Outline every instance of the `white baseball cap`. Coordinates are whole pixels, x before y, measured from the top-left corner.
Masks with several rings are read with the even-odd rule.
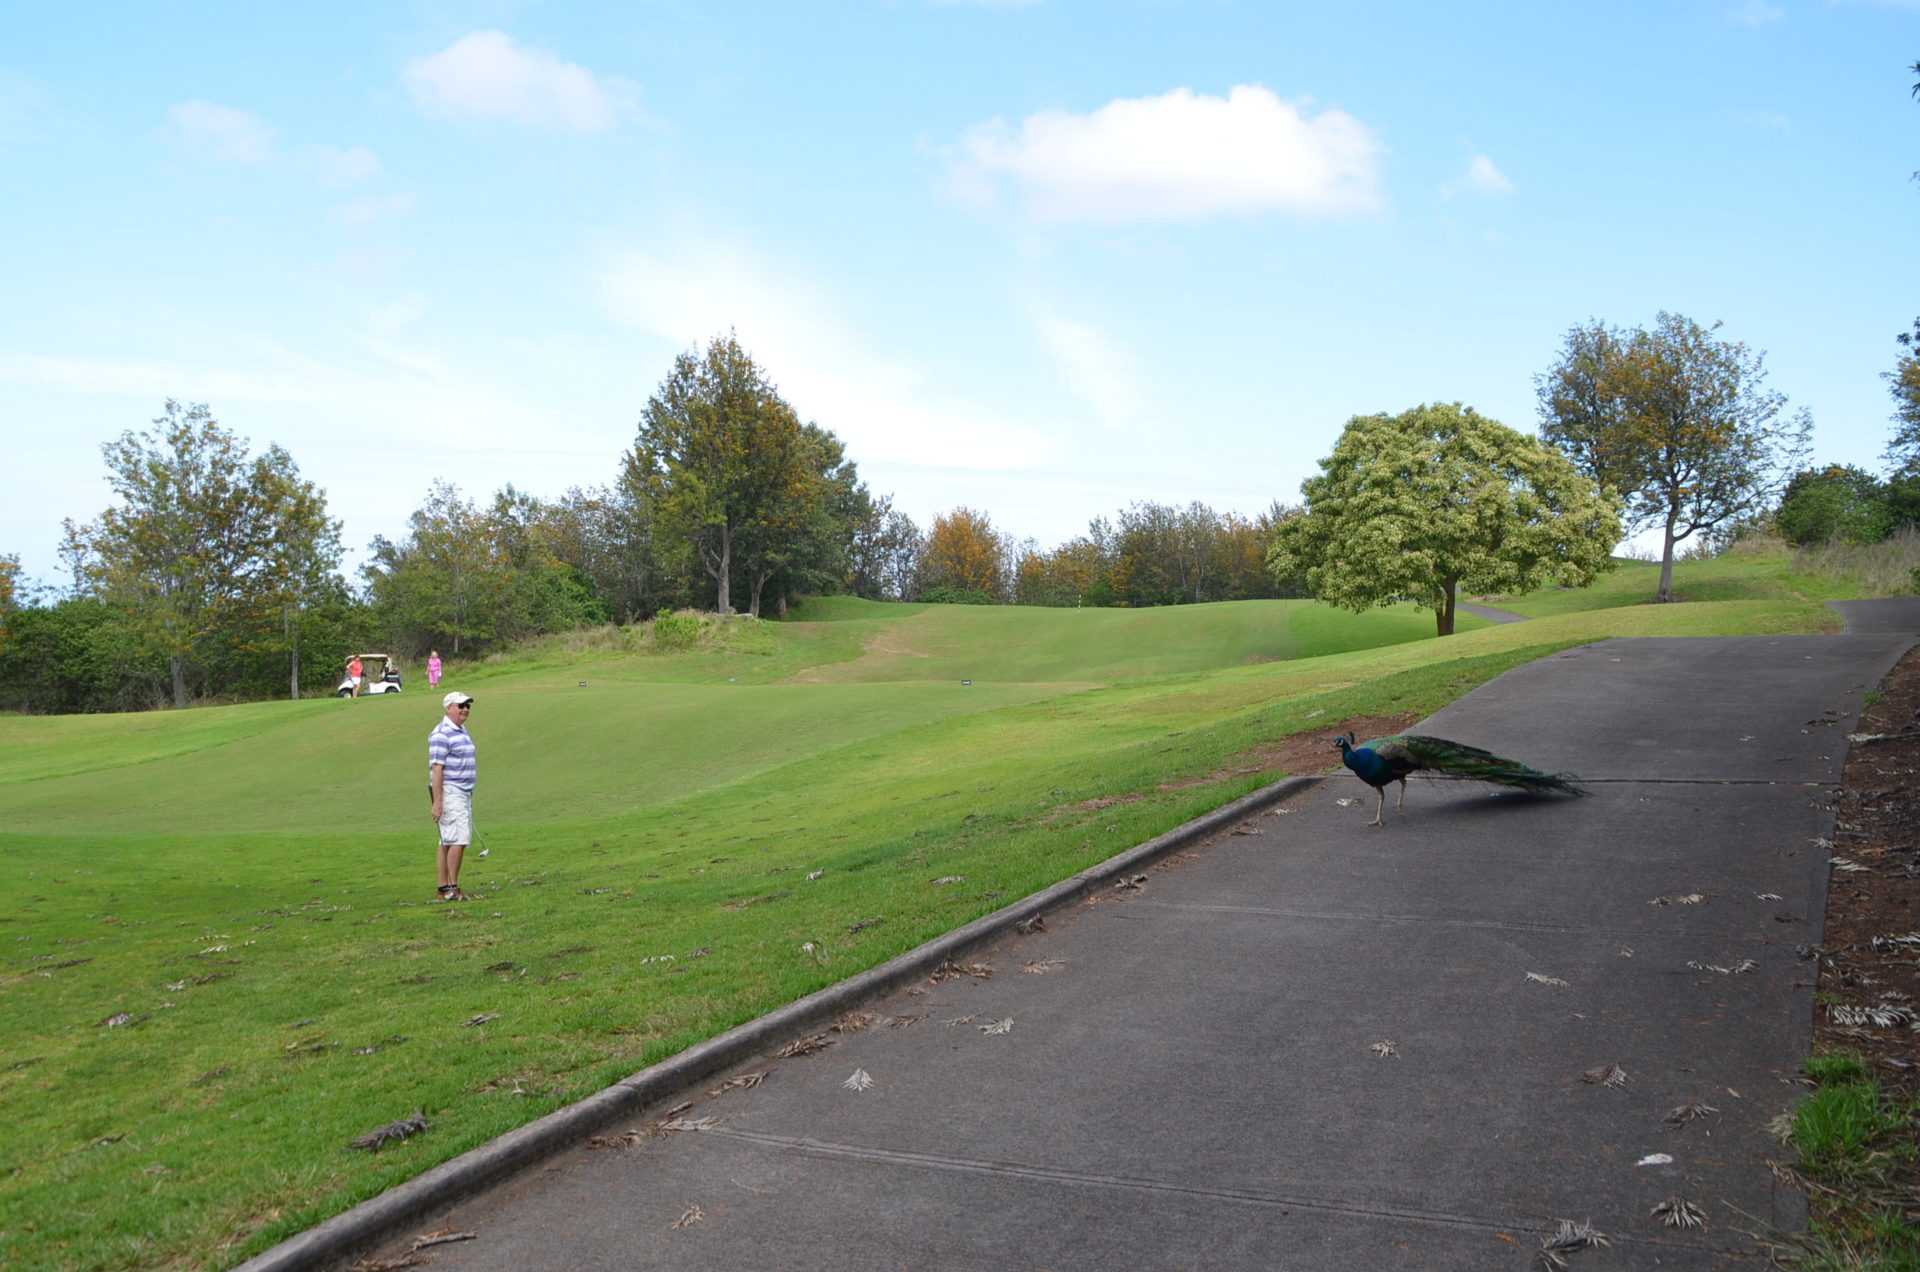
[[[471,704],[473,700],[472,696],[457,692],[449,692],[443,698],[443,708],[463,704]]]

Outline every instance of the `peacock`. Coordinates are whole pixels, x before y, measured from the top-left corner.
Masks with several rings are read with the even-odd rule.
[[[1395,811],[1403,814],[1407,775],[1418,773],[1434,779],[1482,781],[1538,793],[1586,794],[1571,773],[1549,774],[1473,746],[1429,735],[1407,734],[1395,735],[1358,745],[1350,732],[1335,739],[1343,764],[1378,792],[1379,804],[1375,819],[1367,825],[1384,825],[1385,788],[1397,780],[1401,787]]]

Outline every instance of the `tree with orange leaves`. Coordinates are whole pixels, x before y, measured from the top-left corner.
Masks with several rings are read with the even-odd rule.
[[[988,514],[958,506],[950,513],[936,516],[927,532],[921,554],[917,593],[922,595],[940,589],[983,594],[998,604],[1007,598],[1010,549],[1004,537],[993,528]]]

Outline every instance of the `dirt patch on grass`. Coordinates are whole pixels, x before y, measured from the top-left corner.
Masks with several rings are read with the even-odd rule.
[[[876,632],[864,642],[863,648],[870,653],[898,655],[903,655],[923,659],[932,657],[932,654],[898,643],[890,632]]]
[[[1120,805],[1138,802],[1146,797],[1136,792],[1122,796],[1110,797],[1098,797],[1079,802],[1078,807],[1085,810],[1098,810]],[[1163,789],[1173,789],[1171,786]]]
[[[1164,790],[1184,789],[1253,774],[1268,774],[1276,778],[1287,776],[1311,776],[1340,770],[1340,760],[1333,741],[1340,735],[1353,731],[1361,742],[1403,732],[1422,716],[1409,714],[1390,716],[1363,716],[1328,721],[1233,758],[1232,765],[1202,777],[1164,786]]]

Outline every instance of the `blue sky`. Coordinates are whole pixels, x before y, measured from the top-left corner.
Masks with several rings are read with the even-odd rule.
[[[201,402],[256,447],[278,441],[326,492],[354,564],[374,534],[397,535],[436,477],[483,499],[508,482],[543,497],[612,480],[647,399],[679,353],[731,327],[801,415],[839,434],[869,484],[922,524],[960,504],[1048,547],[1138,499],[1253,512],[1295,497],[1350,416],[1455,399],[1523,430],[1537,427],[1533,381],[1578,321],[1647,325],[1666,308],[1768,352],[1771,385],[1813,412],[1816,458],[1878,469],[1892,407],[1882,378],[1920,307],[1912,245],[1920,219],[1920,106],[1908,95],[1920,49],[1920,0],[1696,0],[1333,5],[1221,0],[851,0],[840,3],[394,3],[296,7],[214,3],[31,5],[9,16],[0,65],[0,549],[55,583],[60,518],[90,519],[110,502],[98,445],[157,416],[166,397]]]

